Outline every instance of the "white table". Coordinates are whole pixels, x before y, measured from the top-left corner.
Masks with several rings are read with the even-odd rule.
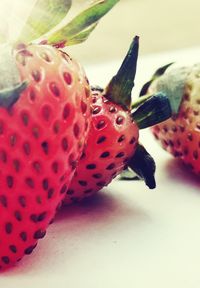
[[[37,248],[30,257],[26,257],[15,267],[0,275],[0,287],[12,288],[16,287],[25,288],[48,287],[91,288],[195,288],[200,287],[200,179],[189,173],[187,169],[160,148],[148,131],[141,132],[142,141],[154,157],[157,163],[157,188],[149,191],[143,182],[127,182],[115,181],[95,197],[77,206],[71,206],[60,212],[55,221],[49,228],[47,236],[39,244]],[[136,95],[142,83],[147,80],[156,67],[175,60],[183,60],[187,59],[196,60],[200,54],[200,47],[158,55],[150,55],[139,59],[135,91]],[[120,61],[85,68],[92,83],[106,84],[118,68]]]

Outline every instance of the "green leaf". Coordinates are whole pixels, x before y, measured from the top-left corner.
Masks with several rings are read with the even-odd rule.
[[[159,91],[167,96],[170,102],[172,113],[172,114],[176,115],[178,113],[181,102],[184,94],[185,84],[187,80],[187,75],[188,77],[190,67],[178,67],[173,69],[172,69],[164,74],[160,77],[159,78],[156,83],[156,90]]]
[[[17,41],[20,42],[24,42],[26,43],[31,41],[40,37],[61,22],[65,17],[71,7],[72,0],[37,0],[27,20],[25,25],[22,30],[19,36]]]
[[[22,82],[21,77],[14,58],[13,55],[12,50],[13,52],[12,46],[11,46],[7,43],[0,45],[0,76],[1,74],[0,81],[0,106],[2,106],[6,108],[8,108],[14,104],[18,99],[20,97],[20,93],[26,88],[28,84],[26,81]]]
[[[0,90],[0,106],[8,109],[9,108],[20,98],[21,91],[22,92],[27,88],[28,84],[25,80],[24,82],[19,83],[14,86],[10,88],[7,88]]]
[[[120,68],[115,76],[113,77],[105,90],[105,94],[108,99],[109,99],[113,102],[122,106],[126,109],[129,109],[131,104],[131,93],[134,86],[134,81],[136,72],[139,44],[139,37],[135,36],[131,44],[127,54]]]
[[[60,43],[66,43],[62,45],[68,45],[72,39],[78,38],[78,43],[80,43],[80,38],[84,41],[89,35],[89,33],[93,31],[94,27],[93,25],[99,21],[119,0],[103,0],[99,1],[96,1],[88,8],[79,14],[67,24],[54,32],[50,33],[46,35],[48,37],[44,40],[47,40],[47,43],[52,45],[56,45]],[[78,35],[87,29],[90,29],[88,30],[87,30],[88,34],[87,37],[78,37],[77,34]],[[74,40],[71,43],[76,44]]]
[[[170,62],[172,63],[169,63],[157,69],[150,80],[144,84],[140,92],[139,96],[143,96],[147,94],[149,88],[153,81],[155,80],[164,74],[168,67],[172,65],[175,62]]]
[[[98,23],[99,22],[95,23],[88,28],[87,28],[83,31],[78,34],[77,34],[72,38],[68,40],[67,44],[70,45],[74,45],[84,42],[88,38],[90,34],[96,27]]]
[[[140,92],[140,96],[142,96],[140,99],[149,97],[148,92],[149,87],[152,83],[152,82],[156,81],[154,87],[158,93],[160,92],[164,94],[169,100],[171,106],[172,114],[173,115],[175,116],[178,112],[181,104],[184,92],[185,86],[190,67],[178,67],[168,70],[166,69],[173,64],[175,63],[173,62],[172,62],[157,69],[155,73],[153,75],[151,79],[151,80],[144,84]],[[132,107],[134,107],[136,103],[133,103]]]
[[[137,108],[145,102],[150,98],[153,96],[151,95],[147,95],[149,94],[145,95],[142,97],[136,99],[131,105],[131,110],[136,109]]]
[[[133,156],[129,162],[128,165],[140,178],[144,180],[146,184],[150,189],[154,189],[156,186],[155,178],[154,176],[156,168],[156,166],[153,158],[141,144],[138,144],[137,148],[134,155]]]
[[[164,74],[168,67],[169,67],[173,64],[175,63],[173,62],[171,62],[167,64],[158,68],[154,73],[152,77],[154,79],[156,79]]]
[[[154,80],[155,79],[152,79],[150,80],[143,85],[140,91],[139,96],[139,97],[143,96],[147,96],[145,95],[148,94],[148,90],[150,86]]]
[[[132,113],[132,118],[137,124],[139,128],[140,129],[142,129],[152,126],[161,122],[164,121],[172,116],[172,114],[170,102],[168,98],[164,94],[160,92],[147,99],[146,101],[137,108],[137,110]]]

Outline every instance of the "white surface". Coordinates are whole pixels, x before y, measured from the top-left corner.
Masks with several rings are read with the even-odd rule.
[[[115,181],[107,188],[91,199],[77,206],[70,206],[60,212],[55,221],[49,228],[47,236],[40,243],[31,256],[24,258],[15,268],[0,274],[0,287],[11,288],[15,287],[26,288],[44,287],[95,288],[152,288],[200,288],[200,191],[200,180],[187,171],[183,166],[160,148],[147,130],[141,133],[142,141],[154,157],[157,163],[157,188],[153,190],[148,190],[143,182],[127,182]],[[137,83],[135,91],[138,91],[139,87],[159,65],[165,64],[173,60],[184,58],[193,58],[199,55],[200,49],[161,55],[154,55],[141,59],[138,66]],[[120,63],[109,63],[96,67],[88,67],[87,71],[93,82],[105,84],[116,71]]]

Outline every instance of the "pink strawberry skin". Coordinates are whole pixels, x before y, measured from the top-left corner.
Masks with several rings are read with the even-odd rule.
[[[52,47],[44,45],[33,45],[15,50],[14,55],[22,80],[28,80],[28,86],[10,110],[0,107],[0,228],[0,268],[5,268],[12,265],[26,254],[30,254],[36,245],[38,240],[45,236],[46,230],[64,196],[75,170],[76,164],[82,152],[82,148],[89,128],[90,114],[89,108],[90,94],[89,86],[84,72],[80,66],[66,54]]]
[[[137,146],[139,134],[137,125],[132,121],[128,111],[123,110],[119,105],[111,103],[104,97],[100,91],[96,90],[93,93],[92,116],[92,120],[86,147],[79,162],[75,175],[67,192],[64,203],[68,204],[72,202],[80,200],[95,193],[105,186],[109,184],[124,168],[129,159],[134,153]]]

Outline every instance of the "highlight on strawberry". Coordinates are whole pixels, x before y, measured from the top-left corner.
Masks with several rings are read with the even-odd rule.
[[[181,66],[174,63],[170,63],[158,69],[153,75],[151,80],[144,85],[140,93],[141,99],[147,99],[151,93],[162,93],[169,98],[172,111],[172,117],[165,121],[152,127],[152,132],[163,148],[174,156],[180,159],[196,174],[200,177],[200,65],[199,63],[192,65]]]
[[[161,93],[154,94],[142,104],[138,103],[136,109],[131,110],[131,96],[136,70],[138,54],[139,38],[137,35],[133,40],[126,56],[118,72],[111,80],[105,89],[98,87],[92,87],[92,119],[86,146],[83,152],[70,187],[67,191],[64,203],[67,204],[87,197],[95,193],[107,185],[119,174],[128,167],[134,171],[139,177],[144,179],[147,186],[152,190],[156,185],[154,176],[155,170],[155,163],[153,159],[143,146],[139,142],[139,130],[148,127],[165,120],[171,116],[171,110],[168,98]]]
[[[18,261],[26,254],[30,254],[37,244],[38,240],[44,237],[48,226],[55,214],[57,209],[64,197],[75,170],[77,162],[80,157],[89,129],[91,115],[90,110],[91,93],[89,84],[84,71],[80,64],[59,48],[67,45],[79,43],[86,40],[97,24],[100,18],[106,14],[118,1],[116,0],[96,1],[67,24],[64,20],[58,29],[54,27],[64,19],[71,6],[71,1],[55,1],[51,0],[45,1],[37,0],[28,18],[26,24],[15,43],[2,43],[0,49],[0,181],[0,269],[6,268]],[[48,32],[50,28],[54,28],[52,32]]]

